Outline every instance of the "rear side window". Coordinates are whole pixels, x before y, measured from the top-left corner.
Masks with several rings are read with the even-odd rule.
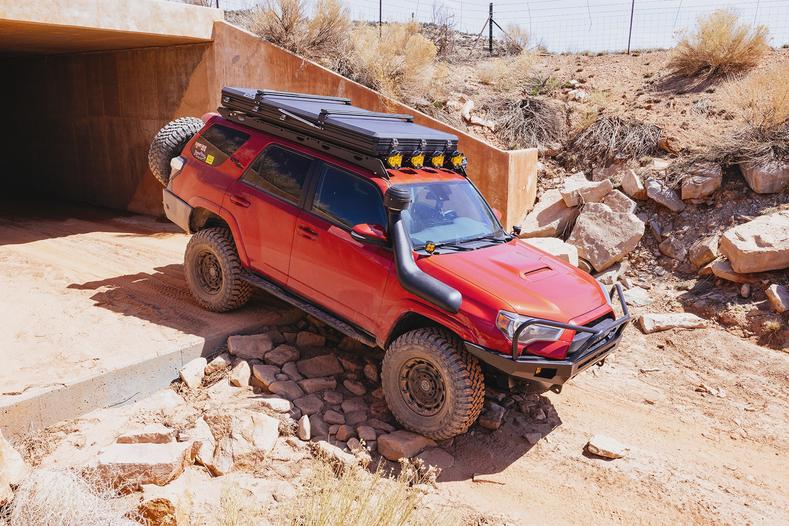
[[[294,204],[299,204],[304,191],[306,179],[313,160],[308,157],[277,146],[270,146],[253,163],[242,178],[244,182],[281,198]]]
[[[325,165],[317,185],[312,210],[332,221],[337,222],[349,228],[362,223],[373,224],[385,227],[387,223],[381,196],[374,184],[352,174],[337,168]]]
[[[249,134],[222,125],[216,124],[206,130],[194,143],[192,149],[192,153],[193,157],[210,165],[215,166],[221,165],[225,161],[249,139]]]

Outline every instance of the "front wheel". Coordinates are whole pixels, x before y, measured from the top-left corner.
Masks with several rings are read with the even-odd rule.
[[[241,278],[242,268],[230,231],[224,228],[207,228],[194,234],[187,245],[184,262],[186,281],[191,293],[204,309],[217,312],[226,312],[243,306],[249,299],[252,293],[251,286]]]
[[[415,432],[436,440],[443,440],[465,432],[479,416],[483,406],[485,393],[484,378],[479,362],[463,348],[460,339],[448,331],[437,328],[424,328],[408,332],[398,337],[389,347],[384,357],[382,368],[382,384],[387,403],[395,418],[405,427]]]

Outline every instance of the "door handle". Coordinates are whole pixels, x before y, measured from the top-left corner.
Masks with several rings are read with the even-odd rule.
[[[231,194],[230,196],[229,194],[229,200],[233,203],[237,205],[245,208],[250,206],[250,202],[242,197],[240,196]]]
[[[305,225],[299,225],[298,228],[303,232],[309,235],[313,236],[317,236],[318,232],[314,230],[310,227]]]

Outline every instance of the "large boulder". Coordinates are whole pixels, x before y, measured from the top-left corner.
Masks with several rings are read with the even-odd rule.
[[[378,437],[378,450],[380,454],[389,460],[396,461],[402,458],[410,459],[429,447],[436,447],[436,443],[432,440],[428,438],[418,434],[403,430],[399,430]]]
[[[302,375],[308,378],[331,376],[342,374],[344,370],[342,366],[334,354],[325,354],[298,361],[296,365],[299,371]]]
[[[615,212],[631,213],[635,213],[638,205],[626,195],[618,190],[613,190],[603,199],[602,203],[605,204]]]
[[[584,206],[580,215],[567,242],[578,247],[578,256],[588,261],[597,272],[602,271],[621,260],[637,246],[644,233],[645,225],[638,217],[631,213],[614,212],[610,207],[601,203],[589,203]]]
[[[536,237],[524,239],[524,242],[570,263],[575,266],[578,266],[578,250],[574,245],[567,243],[558,238],[552,237]]]
[[[270,334],[257,334],[253,335],[234,335],[229,337],[227,341],[229,353],[234,356],[247,360],[253,359],[262,360],[267,352],[271,351],[273,347],[273,342]]]
[[[549,237],[562,235],[578,214],[577,208],[568,207],[565,203],[559,190],[554,189],[544,192],[540,199],[520,223],[521,230],[520,237],[524,238],[541,237]]]
[[[115,488],[135,488],[143,484],[165,485],[179,476],[192,461],[193,451],[193,443],[183,443],[171,442],[166,444],[146,443],[136,443],[132,444],[116,443],[100,451],[94,464],[89,467],[89,471],[105,483]]]
[[[581,171],[567,178],[566,178],[560,191],[565,204],[569,207],[575,206],[586,203],[599,202],[613,189],[613,185],[610,180],[606,179],[599,181],[589,181]]]
[[[783,269],[789,267],[789,209],[762,216],[748,222],[729,229],[723,235],[720,240],[719,249],[729,260],[734,271],[738,273],[752,273]]]
[[[702,201],[711,195],[721,187],[723,175],[722,169],[719,164],[709,163],[694,166],[682,181],[681,188],[681,197],[683,200]]]
[[[776,193],[780,192],[789,185],[789,162],[784,162],[775,160],[765,163],[758,163],[746,162],[740,163],[740,170],[749,187],[755,192],[764,194],[769,193]]]

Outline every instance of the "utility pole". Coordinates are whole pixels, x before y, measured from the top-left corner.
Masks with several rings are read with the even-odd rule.
[[[491,56],[493,55],[493,26],[494,22],[493,13],[493,2],[489,2],[489,16],[488,20],[489,36],[489,44],[488,49]]]
[[[632,27],[633,27],[634,4],[635,0],[631,0],[631,7],[630,20],[629,31],[627,49],[627,53],[630,54],[631,48]]]

